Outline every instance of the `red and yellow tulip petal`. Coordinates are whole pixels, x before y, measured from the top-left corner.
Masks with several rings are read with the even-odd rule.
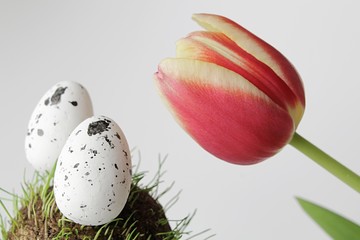
[[[188,59],[167,59],[160,63],[158,71],[155,75],[155,80],[160,92],[166,101],[175,117],[182,126],[204,149],[223,160],[237,164],[253,164],[273,155],[283,147],[290,139],[294,131],[294,125],[290,114],[276,104],[262,92],[242,77],[234,72],[211,63]]]
[[[255,57],[260,61],[269,66],[292,90],[297,97],[304,108],[305,104],[305,97],[302,82],[300,77],[290,62],[278,51],[270,45],[250,32],[231,20],[221,16],[209,14],[194,14],[192,18],[208,31],[220,32],[224,34],[247,52]],[[300,122],[301,116],[299,116],[300,119],[296,119],[296,122]],[[297,113],[297,115],[302,115],[302,113]]]
[[[269,67],[245,51],[234,42],[222,33],[210,32],[195,32],[177,42],[177,57],[182,58],[188,58],[211,62],[224,67],[241,75],[262,91],[282,108],[291,110],[299,101],[292,91],[280,77]]]

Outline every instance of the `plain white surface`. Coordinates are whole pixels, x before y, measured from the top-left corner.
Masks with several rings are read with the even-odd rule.
[[[0,0],[0,142],[1,150],[0,187],[18,193],[25,169],[30,177],[32,170],[26,160],[23,148],[27,125],[31,112],[42,95],[55,83],[64,80],[78,81],[86,87],[92,98],[95,114],[102,114],[113,118],[121,127],[129,140],[130,148],[136,147],[142,154],[141,170],[149,171],[152,176],[157,169],[158,154],[169,154],[165,167],[164,186],[175,180],[174,192],[183,189],[179,202],[168,212],[169,219],[178,219],[197,209],[197,213],[190,228],[196,232],[210,227],[218,239],[330,239],[304,214],[293,197],[300,196],[321,204],[343,214],[354,221],[360,222],[359,206],[360,196],[288,145],[276,156],[260,164],[252,166],[236,166],[218,160],[200,148],[174,121],[158,96],[151,78],[160,60],[175,55],[175,41],[193,31],[201,29],[191,19],[191,14],[198,12],[216,13],[231,18],[267,41],[287,56],[300,72],[305,85],[307,105],[305,115],[297,131],[355,171],[360,173],[359,141],[360,131],[359,58],[360,52],[359,3],[355,1],[288,1],[284,0],[224,1],[157,0],[145,1],[14,1]]]

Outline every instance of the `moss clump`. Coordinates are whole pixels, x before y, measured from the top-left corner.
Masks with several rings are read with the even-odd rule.
[[[168,237],[172,231],[162,207],[154,198],[150,196],[149,192],[136,186],[132,186],[130,202],[128,201],[120,215],[112,222],[106,225],[94,227],[90,226],[82,226],[73,222],[62,219],[62,215],[53,202],[51,208],[51,216],[45,220],[43,210],[44,203],[38,195],[36,202],[32,205],[32,209],[27,206],[22,207],[16,219],[17,225],[8,233],[8,240],[25,239],[61,239],[65,238],[70,240],[81,239],[97,239],[101,240],[112,239],[126,240],[131,236],[135,239],[149,239],[160,240]],[[49,188],[50,193],[53,188]]]
[[[165,214],[164,208],[160,205],[158,200],[162,195],[166,194],[171,187],[166,189],[164,192],[158,193],[160,180],[162,175],[161,168],[163,161],[161,161],[158,172],[152,181],[146,185],[142,185],[141,181],[144,177],[145,173],[138,173],[136,169],[132,181],[132,186],[128,200],[123,210],[116,219],[109,223],[101,226],[85,226],[77,224],[65,218],[57,208],[51,184],[53,180],[54,170],[42,176],[36,172],[34,180],[30,183],[24,183],[23,188],[23,196],[19,197],[2,189],[5,193],[10,194],[14,205],[14,215],[10,215],[1,199],[0,204],[5,210],[10,220],[10,229],[8,230],[2,216],[0,219],[0,228],[3,239],[15,240],[16,239],[52,239],[56,240],[65,239],[73,240],[78,239],[94,239],[100,240],[104,239],[135,240],[175,240],[191,233],[185,230],[190,223],[193,215],[190,215],[180,220],[174,221],[175,225],[172,229]],[[179,199],[177,194],[166,206],[171,206]]]

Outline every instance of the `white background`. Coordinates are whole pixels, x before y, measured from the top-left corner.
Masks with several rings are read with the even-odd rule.
[[[200,28],[191,19],[191,14],[199,12],[216,13],[226,16],[241,24],[277,48],[292,61],[302,76],[306,90],[307,104],[305,115],[297,131],[358,173],[360,171],[359,139],[360,133],[360,89],[359,78],[360,60],[360,18],[358,1],[322,1],[254,0],[192,1],[188,0],[116,1],[20,1],[0,0],[0,155],[0,187],[19,193],[24,171],[31,177],[32,169],[25,159],[24,148],[24,139],[30,114],[42,95],[58,81],[67,80],[78,81],[87,88],[91,96],[96,114],[106,115],[116,120],[126,134],[130,145],[140,151],[142,156],[141,169],[152,175],[157,171],[159,154],[169,154],[165,167],[164,187],[175,181],[174,193],[182,189],[180,201],[168,212],[169,219],[178,219],[197,209],[197,213],[190,228],[196,232],[209,228],[218,235],[213,239],[329,239],[311,219],[301,210],[294,197],[300,196],[328,207],[360,223],[360,195],[343,184],[291,147],[287,146],[276,156],[260,164],[252,166],[237,166],[220,161],[203,150],[176,124],[158,96],[152,78],[160,60],[175,55],[175,41]]]

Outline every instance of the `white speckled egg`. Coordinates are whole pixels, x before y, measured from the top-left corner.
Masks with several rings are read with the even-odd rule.
[[[109,222],[118,216],[122,210],[127,200],[130,191],[131,183],[131,157],[127,141],[121,129],[112,119],[102,116],[96,116],[85,120],[72,132],[60,154],[55,171],[54,182],[54,194],[57,205],[63,215],[77,223],[84,225],[101,225]]]
[[[68,137],[78,124],[93,115],[92,104],[88,93],[85,88],[76,82],[67,81],[63,81],[58,83],[48,90],[38,103],[33,112],[28,125],[28,131],[25,140],[25,152],[28,160],[36,170],[41,171],[50,170],[54,165]]]

